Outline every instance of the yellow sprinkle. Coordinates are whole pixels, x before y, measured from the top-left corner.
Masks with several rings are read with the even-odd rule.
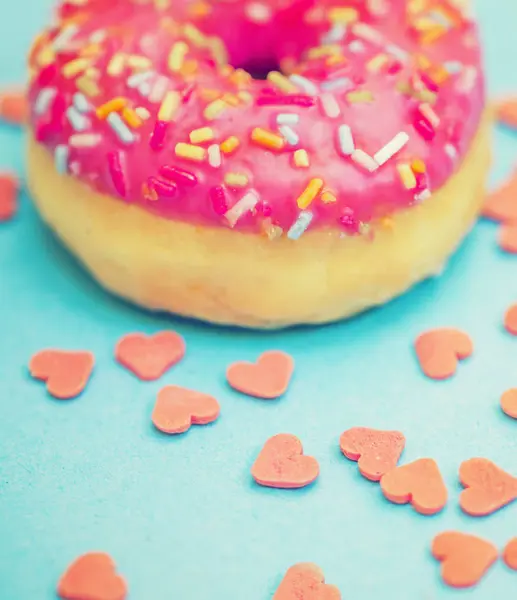
[[[331,66],[333,66],[346,63],[347,61],[346,57],[339,55],[330,55],[332,56],[328,56],[325,60],[326,65]]]
[[[134,110],[140,118],[144,121],[150,118],[150,113],[147,108],[143,107],[138,107]]]
[[[221,99],[229,105],[232,106],[239,106],[240,102],[238,97],[234,94],[229,93],[225,93],[222,97]]]
[[[377,72],[381,69],[387,64],[389,60],[387,55],[381,53],[372,58],[366,65],[368,71],[373,72]]]
[[[98,55],[102,50],[102,46],[99,44],[89,44],[82,49],[80,53],[82,57],[90,57]]]
[[[90,60],[83,58],[79,58],[71,61],[62,66],[62,73],[65,78],[71,78],[83,72],[90,64]]]
[[[96,109],[96,114],[99,119],[105,119],[110,113],[114,112],[118,112],[122,110],[127,104],[127,99],[120,97],[111,100],[102,105]]]
[[[427,31],[420,36],[420,42],[425,45],[430,44],[444,36],[447,31],[447,29],[442,26],[438,25]]]
[[[353,23],[357,21],[359,16],[357,9],[348,7],[334,7],[328,11],[328,16],[330,21],[335,24],[348,24]]]
[[[333,203],[337,201],[336,195],[331,191],[329,190],[325,190],[324,192],[323,190],[321,197],[321,201],[325,204],[329,204]]]
[[[430,60],[427,56],[420,54],[418,54],[414,56],[418,69],[422,70],[426,70],[432,66],[432,64]]]
[[[220,98],[221,92],[218,90],[207,88],[203,88],[199,90],[198,94],[201,100],[208,103],[211,102],[216,99]]]
[[[267,76],[267,80],[271,83],[278,89],[283,92],[287,94],[292,93],[296,93],[299,91],[297,87],[287,79],[284,75],[277,71],[270,71]]]
[[[78,78],[75,82],[75,84],[80,91],[87,96],[91,98],[100,95],[100,90],[97,84],[94,80],[84,76]]]
[[[188,45],[184,42],[180,41],[173,45],[168,58],[168,65],[169,69],[173,72],[178,72],[182,68],[185,57],[189,49]]]
[[[36,59],[39,66],[43,67],[49,65],[55,61],[55,52],[50,45],[46,46],[39,51]]]
[[[206,149],[201,147],[181,142],[176,144],[175,148],[175,152],[176,156],[189,160],[196,162],[201,162],[205,160],[206,156]]]
[[[247,104],[251,104],[253,101],[253,96],[250,92],[244,91],[239,91],[237,95],[242,103]]]
[[[240,144],[240,140],[235,136],[230,136],[220,144],[220,148],[223,153],[227,155],[232,153],[238,148]]]
[[[353,91],[346,94],[346,98],[349,103],[360,103],[371,102],[375,99],[371,91],[365,90],[361,90],[357,91]]]
[[[417,183],[415,175],[412,170],[408,163],[397,164],[397,169],[400,177],[403,184],[406,189],[413,189],[416,187]]]
[[[187,23],[183,28],[183,32],[185,37],[192,43],[196,46],[201,47],[206,46],[208,38],[196,27],[192,23]]]
[[[243,69],[239,68],[232,71],[229,75],[229,80],[233,85],[239,89],[250,87],[249,86],[252,80],[251,75]]]
[[[449,72],[445,68],[444,66],[440,65],[435,65],[427,73],[434,82],[439,85],[443,84],[450,76]]]
[[[197,72],[199,64],[197,60],[193,59],[188,59],[184,61],[184,62],[179,72],[183,77],[187,78]]]
[[[209,104],[205,108],[203,114],[206,120],[213,120],[222,114],[224,110],[228,109],[228,105],[220,98],[214,100]]]
[[[307,54],[309,59],[316,59],[334,55],[341,55],[341,47],[335,43],[330,45],[324,45],[314,48],[310,49]]]
[[[206,2],[200,1],[190,5],[188,9],[190,16],[197,18],[204,17],[210,14],[212,9],[210,5]]]
[[[411,167],[414,172],[417,173],[421,174],[426,172],[426,166],[424,162],[420,159],[414,159],[411,164]]]
[[[138,70],[146,70],[151,68],[153,64],[149,58],[143,56],[135,55],[131,55],[127,57],[127,64],[130,68]]]
[[[309,181],[307,186],[297,200],[297,204],[299,209],[303,210],[307,208],[317,196],[321,190],[323,186],[323,180],[318,178],[314,178]]]
[[[169,122],[173,120],[180,105],[181,101],[181,97],[179,92],[175,91],[169,91],[165,96],[160,107],[158,114],[158,119],[162,121]]]
[[[94,79],[98,79],[100,76],[100,70],[92,66],[90,66],[85,70],[84,74],[85,76]]]
[[[251,135],[251,140],[259,145],[270,149],[279,150],[283,149],[285,144],[285,140],[280,136],[270,131],[260,128],[253,128]]]
[[[131,108],[126,107],[122,109],[122,117],[124,120],[130,127],[137,128],[141,127],[144,123],[136,111]]]
[[[248,184],[249,180],[247,175],[240,173],[227,173],[224,178],[224,182],[231,187],[244,187]]]
[[[124,69],[125,65],[126,57],[123,53],[116,53],[111,59],[107,67],[107,71],[108,75],[115,77],[121,74]]]
[[[190,132],[189,137],[191,144],[198,144],[211,141],[214,139],[215,135],[214,130],[209,127],[203,127],[194,130]]]
[[[226,47],[221,38],[213,37],[209,38],[209,42],[206,47],[210,48],[217,64],[219,65],[228,64],[228,56],[227,52]]]
[[[302,149],[297,149],[294,153],[293,159],[294,163],[297,168],[309,168],[310,164],[309,156],[306,150]]]

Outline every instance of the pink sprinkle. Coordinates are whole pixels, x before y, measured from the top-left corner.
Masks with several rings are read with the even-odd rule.
[[[278,96],[264,95],[256,98],[256,105],[282,106],[287,105],[294,105],[306,107],[314,106],[315,100],[313,97],[305,95],[292,95]]]
[[[189,171],[170,165],[165,165],[160,168],[160,174],[167,179],[174,181],[179,184],[194,186],[198,184],[198,180],[195,174]]]
[[[182,92],[182,100],[183,104],[187,104],[190,99],[195,88],[196,88],[196,84],[192,83],[185,87]]]
[[[339,222],[344,229],[348,230],[349,233],[357,233],[359,230],[359,222],[351,209],[345,209],[344,213],[339,217]]]
[[[387,70],[387,74],[394,75],[398,73],[402,70],[403,66],[401,62],[397,60],[393,60],[388,66]]]
[[[426,141],[430,141],[434,138],[436,133],[434,129],[426,119],[415,117],[414,122],[413,120],[413,125],[416,130]]]
[[[109,152],[107,156],[109,171],[115,188],[119,195],[124,198],[126,195],[126,187],[122,164],[120,151],[115,151],[113,152]]]
[[[163,146],[165,138],[169,123],[162,121],[158,120],[155,124],[153,131],[151,135],[149,143],[151,148],[156,151],[160,150]]]
[[[155,177],[148,177],[148,184],[149,188],[155,190],[159,194],[166,197],[173,197],[177,191],[177,187],[174,183],[170,182],[166,182]]]
[[[228,205],[225,192],[223,186],[215,186],[210,189],[210,196],[213,208],[216,214],[220,215],[224,215],[228,210]]]
[[[272,213],[272,209],[270,205],[262,201],[260,201],[256,206],[256,210],[261,213],[265,217],[270,217]]]
[[[57,72],[56,64],[52,63],[42,68],[37,77],[36,81],[38,86],[44,87],[50,84]]]
[[[438,92],[439,88],[435,81],[434,81],[424,72],[420,72],[419,75],[421,80],[428,89],[433,92]]]

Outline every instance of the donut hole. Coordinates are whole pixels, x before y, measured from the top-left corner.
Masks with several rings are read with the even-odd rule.
[[[272,71],[282,71],[279,64],[276,60],[272,59],[268,61],[251,61],[244,64],[232,65],[237,68],[241,68],[247,71],[254,79],[259,80],[266,80],[268,75]]]

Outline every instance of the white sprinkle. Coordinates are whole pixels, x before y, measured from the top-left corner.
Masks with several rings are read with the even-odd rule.
[[[277,115],[276,121],[277,125],[295,125],[299,123],[299,115],[294,113],[281,113]]]
[[[461,62],[457,61],[446,61],[443,66],[447,71],[447,72],[452,75],[461,72],[463,68],[463,64]]]
[[[136,138],[132,131],[128,127],[124,121],[121,118],[119,114],[115,112],[111,112],[108,116],[106,120],[118,137],[120,141],[126,144],[130,144],[134,142]]]
[[[214,144],[209,146],[207,150],[208,154],[208,162],[211,167],[215,168],[219,168],[221,165],[221,153],[220,148],[218,144]]]
[[[351,155],[351,159],[357,164],[370,172],[373,172],[377,170],[379,166],[373,158],[367,153],[360,149],[355,149]]]
[[[66,111],[67,117],[70,123],[75,131],[80,132],[84,131],[90,127],[90,120],[85,116],[78,111],[74,106],[70,106]]]
[[[431,105],[427,103],[423,103],[419,105],[419,111],[429,122],[434,129],[437,129],[440,124],[440,119],[436,113]]]
[[[388,44],[384,50],[399,60],[400,62],[405,63],[407,62],[409,57],[409,53],[397,45],[393,44]]]
[[[466,66],[461,74],[460,74],[457,85],[459,91],[465,93],[470,92],[474,86],[477,78],[477,71],[475,67],[471,66]]]
[[[332,93],[323,93],[320,97],[320,101],[322,110],[325,115],[330,118],[337,118],[340,114],[340,108],[338,103],[335,97]]]
[[[345,25],[340,23],[335,23],[332,27],[322,38],[322,45],[329,45],[337,43],[343,41],[347,33],[347,29]]]
[[[79,112],[84,113],[88,113],[91,109],[90,105],[85,95],[79,92],[76,92],[73,97],[73,102],[75,107]]]
[[[356,35],[372,43],[382,45],[384,40],[384,39],[381,33],[368,25],[362,22],[356,22],[352,27],[353,31]]]
[[[144,97],[147,99],[151,91],[151,87],[149,83],[147,82],[143,82],[138,88],[139,93]]]
[[[106,31],[101,29],[101,30],[94,31],[90,36],[89,41],[94,44],[99,44],[103,42],[106,38],[107,34]]]
[[[373,158],[379,166],[385,164],[388,160],[402,149],[406,145],[409,140],[408,134],[404,132],[399,132],[388,143],[375,154],[374,154]]]
[[[335,79],[326,81],[321,84],[321,88],[325,91],[345,90],[351,86],[351,80],[346,77],[341,77]]]
[[[148,109],[140,106],[135,109],[135,111],[140,118],[145,121],[146,120],[150,118],[150,113]]]
[[[431,191],[428,189],[424,189],[424,190],[420,192],[414,196],[415,201],[420,202],[421,202],[431,197]]]
[[[296,221],[290,228],[287,233],[287,237],[292,240],[296,240],[300,238],[302,234],[306,231],[310,224],[313,218],[313,214],[310,210],[305,210],[300,212]]]
[[[365,51],[365,47],[363,42],[359,40],[354,40],[349,43],[348,47],[351,52],[357,54],[362,53]]]
[[[93,147],[97,145],[101,142],[102,138],[100,134],[86,133],[80,134],[74,134],[70,137],[69,142],[70,146],[77,148],[89,148]]]
[[[338,127],[338,134],[339,146],[341,153],[346,156],[350,156],[354,152],[355,146],[350,126],[345,124]]]
[[[288,144],[293,146],[299,144],[299,137],[295,131],[288,125],[282,125],[279,127],[279,131],[282,136],[287,142]]]
[[[457,151],[455,147],[450,143],[446,143],[448,144],[445,144],[444,149],[446,153],[452,161],[456,160],[457,156]]]
[[[450,30],[452,24],[445,14],[435,10],[432,10],[427,13],[426,17],[427,17],[433,20],[438,24]]]
[[[141,84],[145,82],[154,75],[154,71],[145,71],[143,72],[139,72],[128,77],[127,82],[128,87],[133,88],[138,88]]]
[[[297,74],[294,74],[289,77],[290,81],[304,92],[310,96],[314,96],[318,94],[318,89],[316,85],[311,81],[305,77]]]
[[[54,99],[57,94],[57,90],[54,88],[47,88],[42,89],[38,95],[37,99],[36,99],[34,108],[36,115],[41,115],[45,113],[49,109],[50,105]]]
[[[63,28],[53,41],[52,44],[54,51],[58,52],[66,48],[69,43],[78,32],[80,28],[76,25],[72,25],[67,27]]]
[[[231,227],[233,227],[241,217],[245,213],[251,211],[255,207],[259,200],[259,197],[256,191],[250,190],[231,208],[225,213],[225,217],[228,221]]]
[[[69,149],[67,145],[60,145],[56,146],[54,153],[55,163],[55,168],[59,174],[66,174],[68,171],[68,165]]]
[[[165,95],[169,89],[169,81],[166,77],[160,76],[155,82],[149,95],[149,101],[153,103],[161,103]]]
[[[245,6],[245,13],[249,20],[255,23],[264,24],[262,23],[267,23],[271,20],[272,16],[272,11],[270,7],[266,4],[259,2],[248,2]]]

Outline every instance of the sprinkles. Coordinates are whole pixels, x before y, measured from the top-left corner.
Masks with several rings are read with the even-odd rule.
[[[250,212],[257,204],[259,200],[258,194],[254,190],[250,190],[229,210],[225,213],[225,217],[231,227],[234,227],[238,220],[246,213]]]
[[[313,212],[306,210],[308,211],[302,211],[295,222],[290,228],[287,233],[287,238],[293,240],[299,239],[308,228],[313,218]]]
[[[136,139],[135,135],[131,131],[121,118],[119,114],[115,112],[111,112],[108,116],[106,120],[117,136],[120,141],[125,144],[132,144]]]

